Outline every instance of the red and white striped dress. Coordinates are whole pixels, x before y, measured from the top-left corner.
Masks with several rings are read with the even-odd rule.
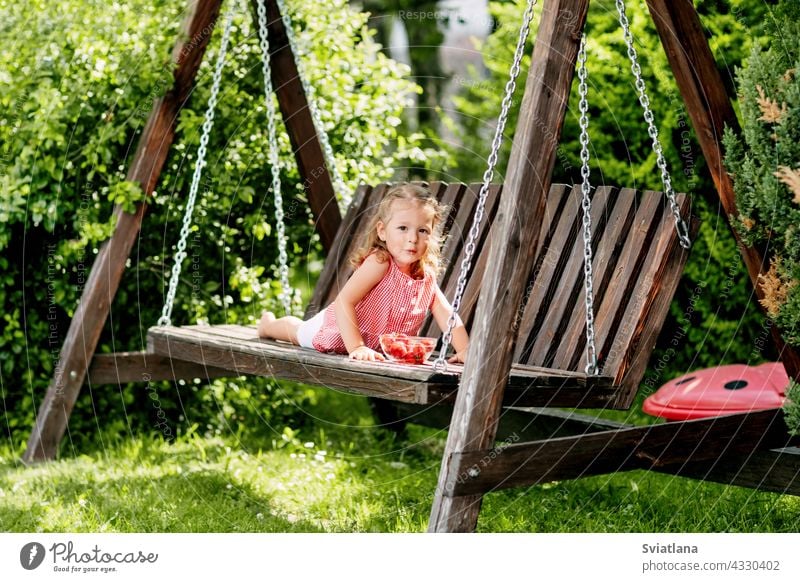
[[[423,279],[415,279],[401,271],[390,256],[388,271],[374,288],[356,305],[355,310],[360,332],[367,347],[380,352],[379,336],[386,333],[401,332],[410,335],[417,335],[428,311],[432,306],[438,285],[432,275],[426,273]],[[321,352],[348,354],[347,350],[338,328],[333,303],[325,309],[322,326],[314,336],[312,342],[314,348]]]

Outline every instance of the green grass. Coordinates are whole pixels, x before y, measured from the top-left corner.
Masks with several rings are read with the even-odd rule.
[[[84,454],[73,451],[60,461],[29,467],[22,466],[8,447],[0,450],[0,525],[5,532],[421,532],[426,527],[445,438],[444,432],[412,425],[403,440],[374,425],[368,406],[362,398],[321,391],[315,405],[303,412],[315,421],[296,431],[271,426],[249,431],[242,439],[231,436],[202,437],[192,433],[171,443],[147,436],[85,435]],[[485,496],[478,531],[489,532],[792,532],[800,528],[800,499],[639,471],[492,493]]]

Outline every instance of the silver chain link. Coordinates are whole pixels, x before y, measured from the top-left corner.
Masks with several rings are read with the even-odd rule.
[[[661,178],[665,192],[670,204],[680,245],[685,249],[690,249],[691,241],[687,224],[681,217],[670,175],[659,139],[658,130],[655,124],[646,90],[633,40],[624,0],[616,0],[616,6],[623,31],[628,55],[631,62],[631,69],[635,77],[635,85],[639,95],[639,100],[644,112],[644,117],[648,125],[648,132],[652,141],[652,147],[657,157],[657,164],[661,172]]]
[[[275,214],[276,232],[278,247],[278,268],[282,292],[279,297],[287,315],[292,315],[292,301],[293,291],[289,281],[288,258],[286,248],[286,241],[283,202],[281,187],[279,159],[279,151],[276,134],[276,112],[273,97],[273,88],[271,77],[270,50],[269,46],[265,0],[257,0],[257,13],[260,42],[265,101],[267,117],[268,148],[269,162],[271,167]]]
[[[448,320],[447,328],[443,334],[441,350],[433,366],[436,371],[443,372],[447,370],[446,354],[452,339],[452,334],[458,320],[458,312],[465,289],[473,255],[476,249],[476,242],[479,234],[489,190],[503,139],[503,135],[516,86],[516,80],[520,71],[520,66],[533,15],[533,10],[538,0],[528,0],[518,38],[514,58],[507,81],[491,149],[478,198],[478,202],[473,221],[465,246],[465,255],[462,261],[452,305],[452,311]]]
[[[336,163],[336,159],[322,121],[316,101],[316,92],[313,85],[309,83],[307,74],[299,50],[299,43],[293,28],[291,18],[283,0],[277,0],[278,6],[298,73],[307,101],[313,124],[322,147],[325,164],[331,175],[334,189],[339,201],[340,212],[344,213],[351,202],[352,196],[346,186]]]
[[[587,69],[586,36],[582,35],[578,56],[579,100],[580,119],[581,171],[582,180],[581,189],[582,194],[584,261],[586,337],[587,341],[587,358],[586,373],[595,376],[598,372],[594,327],[592,253],[591,187],[590,182],[588,118],[588,102]]]
[[[215,109],[217,104],[222,72],[225,61],[236,3],[231,0],[226,16],[225,26],[214,70],[211,91],[205,114],[197,157],[189,193],[183,218],[182,226],[170,278],[166,300],[162,310],[162,314],[157,323],[160,326],[170,325],[172,311],[183,262],[187,256],[186,249],[186,244],[192,222],[192,218],[202,173],[206,163],[207,148],[210,134],[214,121]]]

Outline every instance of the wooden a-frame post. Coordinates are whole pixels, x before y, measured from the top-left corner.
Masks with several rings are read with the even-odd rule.
[[[132,247],[138,236],[147,206],[146,202],[137,205],[135,213],[127,213],[117,206],[114,211],[117,221],[113,236],[102,245],[92,268],[60,353],[55,373],[40,408],[23,457],[23,462],[35,462],[54,458],[93,357]],[[308,104],[275,0],[266,0],[271,56],[272,81],[298,166],[323,245],[327,250],[332,245],[341,220],[328,169],[309,111]],[[202,59],[220,13],[222,0],[190,0],[181,33],[172,53],[174,83],[170,90],[154,103],[129,169],[127,179],[139,182],[148,200],[155,189],[172,143],[180,110],[189,98]],[[119,360],[130,363],[146,361],[146,355],[136,354]],[[198,367],[197,377],[205,375],[204,367]],[[121,376],[131,376],[126,370]]]
[[[491,449],[496,435],[503,394],[509,375],[517,337],[518,309],[523,300],[526,277],[533,265],[539,232],[544,215],[545,197],[550,188],[551,178],[573,78],[581,34],[584,26],[589,0],[545,0],[507,170],[507,179],[491,242],[491,249],[471,332],[471,340],[451,422],[429,523],[430,532],[472,532],[476,526],[482,495],[452,496],[453,489],[461,477],[460,468],[451,462],[453,454]]]

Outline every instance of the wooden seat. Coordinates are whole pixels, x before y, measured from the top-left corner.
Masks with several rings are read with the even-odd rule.
[[[582,217],[580,188],[554,184],[550,191],[536,261],[528,279],[525,305],[520,307],[518,348],[503,402],[508,405],[627,408],[633,399],[678,283],[688,253],[679,246],[666,199],[660,192],[600,187],[593,197],[593,232],[596,347],[602,374],[588,377],[584,372],[586,349],[583,274],[583,242],[579,240]],[[258,338],[254,327],[224,325],[151,328],[148,334],[148,351],[158,355],[229,370],[237,374],[256,374],[308,383],[405,402],[428,404],[453,400],[458,386],[460,368],[453,366],[445,373],[436,373],[431,366],[407,366],[385,363],[366,363]],[[359,187],[324,267],[306,313],[308,318],[332,301],[353,270],[347,262],[356,238],[390,185]],[[452,297],[464,252],[464,242],[471,226],[480,185],[432,183],[428,186],[450,209],[444,228],[448,236],[443,252],[447,264],[438,281],[448,297]],[[472,269],[460,313],[469,329],[488,255],[488,241],[502,190],[500,185],[491,187]],[[422,334],[438,336],[440,332],[430,316],[423,326]],[[681,195],[679,201],[683,218],[690,220],[688,199]]]

